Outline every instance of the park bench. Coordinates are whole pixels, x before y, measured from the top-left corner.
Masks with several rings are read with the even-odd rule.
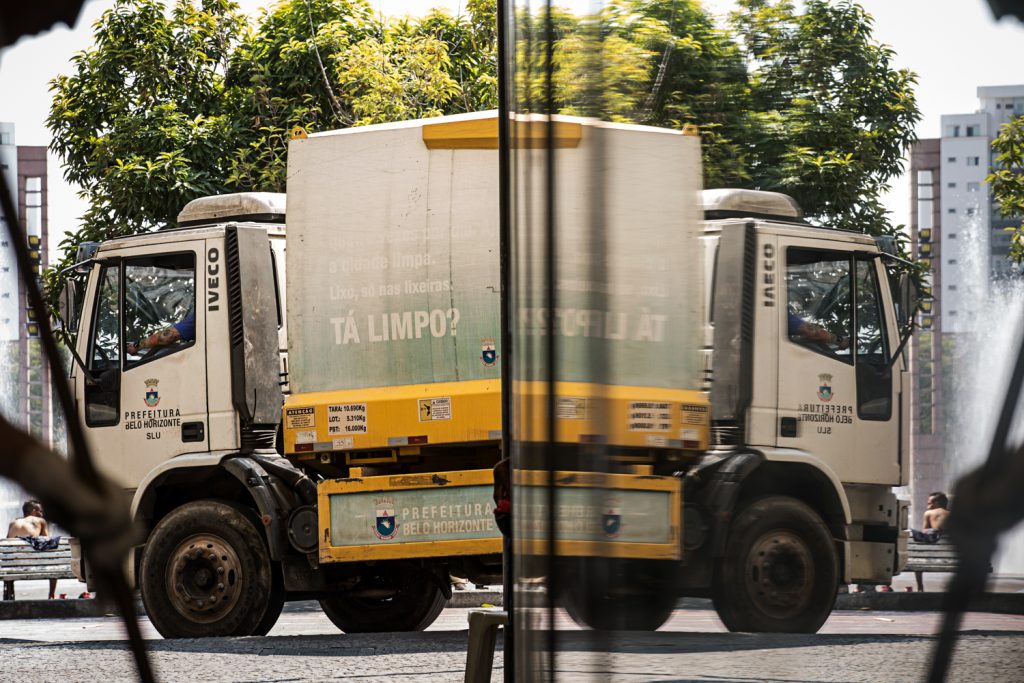
[[[907,547],[907,563],[904,571],[914,571],[918,592],[923,591],[923,573],[928,572],[954,573],[958,570],[960,562],[958,553],[954,544],[946,537],[941,537],[937,543],[923,543],[910,540]],[[987,570],[993,571],[990,565]]]
[[[51,581],[51,588],[60,579],[75,578],[71,570],[71,551],[68,538],[62,536],[57,549],[46,551],[35,551],[31,545],[19,539],[0,539],[0,579],[4,584],[3,600],[11,600],[15,599],[14,582],[20,580],[34,580],[47,579]]]

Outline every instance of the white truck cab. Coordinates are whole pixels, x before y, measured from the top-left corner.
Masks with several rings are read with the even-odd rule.
[[[281,195],[251,194],[207,199],[192,204],[181,218],[184,227],[105,242],[88,265],[93,272],[84,298],[93,305],[83,313],[77,351],[86,366],[72,369],[77,409],[101,471],[130,492],[137,490],[144,479],[159,475],[162,466],[188,455],[197,464],[246,448],[273,449],[281,403],[278,353],[283,349],[283,318],[276,312],[280,283],[266,277],[284,266],[276,262],[266,269],[245,268],[230,289],[227,270],[256,256],[278,261],[266,244],[284,241],[284,203]],[[273,325],[277,347],[254,343],[269,336],[256,326]],[[257,372],[246,363],[266,364]],[[192,221],[206,223],[205,227],[188,227]]]

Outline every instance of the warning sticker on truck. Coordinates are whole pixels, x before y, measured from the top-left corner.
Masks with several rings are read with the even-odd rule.
[[[556,409],[556,418],[563,420],[582,420],[587,419],[587,399],[582,397],[561,396],[557,398]]]
[[[439,397],[437,398],[419,399],[418,403],[419,409],[419,422],[441,420],[452,420],[451,397]]]
[[[328,435],[363,434],[368,433],[368,424],[366,403],[353,403],[349,404],[335,404],[327,406],[328,422]]]
[[[628,430],[633,431],[643,431],[666,432],[671,429],[671,422],[672,404],[665,402],[630,401],[628,416]]]
[[[708,422],[708,406],[682,404],[680,407],[681,411],[681,422],[686,425],[706,425]]]
[[[295,444],[301,444],[316,443],[316,430],[304,430],[295,432]]]
[[[294,429],[311,428],[315,427],[315,415],[313,406],[305,408],[290,408],[285,410],[285,427],[288,429]]]

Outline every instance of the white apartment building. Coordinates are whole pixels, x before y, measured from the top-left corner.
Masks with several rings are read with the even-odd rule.
[[[13,250],[8,237],[8,228],[0,211],[0,342],[19,340],[19,278]],[[14,124],[0,122],[0,171],[3,175],[11,192],[15,192],[17,188],[17,149],[14,139]]]
[[[963,333],[969,329],[968,313],[972,302],[980,300],[978,288],[986,288],[990,279],[1007,276],[1016,270],[1006,257],[1010,243],[1010,234],[1004,228],[1014,223],[1002,218],[992,205],[991,194],[985,180],[992,167],[991,143],[998,134],[1000,127],[1014,116],[1024,115],[1024,85],[984,86],[977,89],[981,107],[974,113],[941,116],[941,185],[937,193],[941,204],[940,215],[942,251],[933,267],[942,274],[942,291],[934,293],[941,299],[943,315],[942,332]],[[933,227],[921,223],[922,228]]]

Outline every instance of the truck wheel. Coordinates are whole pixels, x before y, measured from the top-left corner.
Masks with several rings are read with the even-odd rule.
[[[570,580],[562,593],[561,604],[578,625],[600,630],[622,630],[655,631],[667,621],[675,607],[676,601],[672,578],[674,563],[659,561],[618,561],[598,558],[576,562],[577,571],[570,573]],[[588,569],[598,570],[596,576]]]
[[[713,603],[720,618],[730,631],[816,633],[829,616],[836,598],[838,582],[838,559],[831,534],[818,514],[803,502],[788,497],[774,496],[754,500],[737,515],[729,531],[725,552],[715,573],[712,590]]]
[[[375,575],[364,581],[365,586],[357,594],[342,594],[319,600],[321,607],[332,623],[345,633],[358,633],[400,631],[420,631],[432,624],[448,602],[439,586],[419,569],[413,571]]]
[[[264,627],[269,630],[280,611],[274,591],[273,569],[263,538],[263,533],[243,509],[227,502],[197,501],[182,505],[166,516],[151,533],[143,552],[139,581],[147,614],[157,631],[166,638],[252,635]]]
[[[264,636],[274,627],[283,609],[286,597],[286,593],[279,563],[274,563],[272,572],[271,591],[267,598],[267,608],[262,619],[251,635]]]

